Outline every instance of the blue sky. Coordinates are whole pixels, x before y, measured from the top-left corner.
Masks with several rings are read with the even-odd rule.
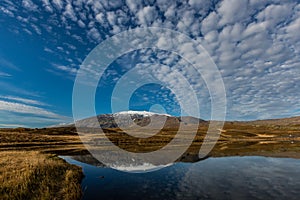
[[[0,127],[14,127],[19,126],[40,127],[72,121],[72,90],[77,70],[90,51],[107,38],[126,30],[139,27],[155,27],[168,28],[185,34],[202,44],[218,67],[223,78],[227,97],[227,120],[246,120],[287,117],[300,115],[299,87],[300,83],[300,1],[287,1],[233,0],[215,1],[193,0],[184,1],[156,0],[143,1],[133,0],[120,1],[66,0],[43,0],[39,1],[27,0],[8,1],[2,0],[0,4]],[[174,62],[177,58],[168,52],[154,51],[148,49],[130,53],[119,58],[110,66],[97,91],[96,106],[97,113],[110,113],[110,99],[113,88],[117,81],[126,71],[144,62],[161,64],[171,56]],[[139,88],[133,95],[130,101],[130,109],[139,110],[148,110],[153,104],[162,104],[168,113],[178,115],[180,109],[175,97],[168,89],[158,85],[152,84]],[[197,95],[200,99],[202,118],[210,119],[210,97],[205,85],[202,83]]]

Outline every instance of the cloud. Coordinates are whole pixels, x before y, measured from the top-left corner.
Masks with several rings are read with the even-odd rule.
[[[11,77],[11,74],[10,74],[3,72],[0,71],[0,77]]]
[[[31,11],[37,11],[38,8],[39,7],[30,0],[22,0],[22,5],[23,5],[25,9],[27,9]]]
[[[54,0],[52,1],[55,7],[59,10],[61,10],[63,7],[63,2],[60,0]]]
[[[210,32],[210,31],[217,30],[218,26],[218,23],[219,17],[216,12],[212,12],[202,21],[201,26],[201,32],[204,34],[206,34]]]
[[[282,28],[283,29],[286,31],[286,35],[285,35],[288,40],[292,43],[299,43],[300,39],[300,37],[298,33],[299,33],[300,29],[300,19],[299,17],[295,19],[289,23],[286,27]]]
[[[21,95],[33,97],[40,97],[39,92],[35,91],[34,92],[20,87],[21,86],[16,86],[13,84],[6,81],[2,79],[0,79],[0,86],[2,94],[6,94]]]
[[[85,24],[82,20],[78,20],[78,23],[79,27],[84,28],[85,28]]]
[[[60,115],[53,112],[45,109],[39,106],[45,105],[45,104],[35,100],[16,97],[6,96],[8,97],[1,97],[3,100],[0,99],[0,127],[15,127],[17,123],[18,126],[39,127],[43,127],[46,125],[51,125],[60,123],[64,122],[68,122],[72,121],[72,118]]]
[[[138,11],[137,16],[140,24],[144,26],[149,26],[153,23],[156,18],[158,14],[155,8],[156,7],[151,6],[147,6]]]
[[[49,1],[50,0],[42,0],[43,4],[43,5],[45,8],[45,10],[51,13],[53,12],[53,9]]]
[[[12,101],[15,101],[27,104],[34,105],[45,106],[46,104],[42,102],[36,100],[24,98],[13,96],[0,96],[0,99],[4,99]]]
[[[14,70],[20,71],[20,68],[18,67],[14,64],[8,60],[0,56],[0,67],[3,68],[1,69],[6,68]]]
[[[41,35],[42,33],[41,29],[39,27],[32,23],[31,25],[32,29],[37,33],[35,34]]]
[[[13,12],[10,10],[4,7],[0,7],[0,11],[5,14],[11,17],[14,17],[15,16]]]
[[[231,24],[236,22],[239,21],[239,22],[243,21],[249,17],[249,12],[247,11],[252,10],[248,8],[248,1],[246,0],[223,0],[219,5],[218,12],[221,17],[219,22],[218,24],[219,26],[223,26],[227,24]]]
[[[23,127],[26,127],[26,125],[22,124],[0,124],[0,127],[9,128]]]
[[[44,47],[44,51],[49,53],[53,53],[55,52],[47,47]]]
[[[38,107],[27,105],[22,103],[18,103],[1,100],[0,101],[0,110],[8,111],[11,112],[27,114],[31,114],[38,115],[51,118],[55,118],[60,117],[60,116],[54,113]]]
[[[101,40],[101,36],[99,32],[96,28],[91,28],[91,29],[87,31],[87,36],[93,40],[94,41],[100,41]]]
[[[47,71],[55,75],[63,76],[73,81],[77,73],[78,69],[77,70],[75,63],[74,65],[75,60],[74,62],[71,58],[70,61],[69,59],[70,65],[64,65],[55,63],[51,63],[51,67],[47,69]]]
[[[142,1],[138,0],[126,0],[126,4],[132,12],[136,12],[138,8],[142,6]]]
[[[75,75],[77,73],[77,69],[68,67],[67,66],[54,64],[57,69],[67,72],[73,75]]]
[[[279,24],[285,22],[285,21],[290,19],[292,13],[293,8],[293,4],[277,5],[272,4],[268,6],[263,10],[261,12],[257,14],[256,18],[260,21],[264,21],[266,22],[266,26],[270,27],[271,29],[275,27]]]
[[[65,10],[63,14],[66,18],[69,18],[73,21],[77,21],[77,18],[74,11],[71,3],[68,3],[65,8]]]
[[[43,127],[48,126],[55,125],[66,122],[72,122],[72,118],[65,117],[64,119],[56,118],[51,118],[39,116],[30,115],[30,114],[17,113],[6,111],[0,110],[0,127],[5,127],[3,128],[12,127],[21,127],[19,126],[26,127]]]
[[[229,119],[251,119],[290,116],[298,113],[300,90],[295,86],[300,84],[299,74],[300,70],[300,4],[296,1],[229,0],[210,2],[201,0],[175,1],[161,0],[154,3],[137,0],[115,1],[69,1],[53,0],[42,0],[43,7],[37,7],[31,0],[22,1],[21,5],[8,0],[4,0],[0,5],[0,12],[10,17],[16,17],[21,26],[19,31],[31,34],[36,33],[43,37],[44,32],[48,33],[44,49],[48,53],[58,57],[63,61],[64,65],[52,65],[52,71],[75,75],[83,59],[98,43],[113,35],[135,27],[151,26],[174,29],[181,32],[200,42],[205,48],[220,70],[226,87]],[[183,62],[169,54],[160,52],[157,58],[157,64],[174,65],[178,62],[178,66]],[[209,97],[203,94],[201,87],[202,83],[197,85],[196,77],[192,76],[191,80],[199,90],[199,96],[203,96],[203,104],[209,104]],[[42,13],[46,12],[50,15],[42,21],[33,17],[27,17],[38,10]],[[0,66],[10,67],[14,65],[0,59]],[[170,45],[165,38],[161,38],[159,46]],[[139,61],[149,62],[146,56],[151,57],[146,53]],[[181,47],[188,49],[188,44]],[[48,24],[42,27],[41,24]]]

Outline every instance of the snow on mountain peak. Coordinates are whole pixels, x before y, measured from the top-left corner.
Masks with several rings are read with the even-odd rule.
[[[146,111],[134,111],[131,110],[127,111],[123,111],[112,114],[115,116],[122,115],[132,115],[136,114],[138,115],[142,115],[146,117],[149,117],[155,115],[159,115],[172,116],[168,114],[165,114],[157,113]]]

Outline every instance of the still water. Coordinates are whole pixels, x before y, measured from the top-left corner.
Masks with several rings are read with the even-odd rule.
[[[176,163],[170,166],[157,171],[145,173],[131,173],[123,172],[109,168],[100,165],[96,166],[84,162],[84,156],[78,159],[80,157],[61,156],[68,162],[82,167],[85,175],[85,177],[82,182],[82,187],[84,191],[83,199],[171,199],[169,200],[177,199],[181,200],[186,199],[276,199],[299,199],[300,195],[300,160],[289,158],[276,158],[255,156],[210,158],[194,163]]]

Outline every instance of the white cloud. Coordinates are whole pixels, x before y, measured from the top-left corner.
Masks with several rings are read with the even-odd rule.
[[[218,25],[219,16],[215,13],[217,12],[212,12],[202,21],[201,26],[201,30],[203,34],[205,34],[209,32],[217,29],[217,23]]]
[[[97,21],[101,24],[103,24],[105,22],[105,18],[104,20],[105,16],[104,13],[98,13],[95,18],[96,18]]]
[[[281,23],[289,19],[292,13],[293,6],[294,6],[293,4],[277,5],[272,4],[267,7],[256,16],[256,18],[260,21],[265,21],[267,24],[271,29],[277,26],[277,24]]]
[[[114,12],[107,12],[106,15],[107,13],[107,18],[108,22],[112,25],[115,25],[116,21],[116,17]]]
[[[43,4],[44,8],[45,6],[46,11],[50,12],[51,14],[53,11],[53,9],[49,1],[50,0],[42,0]]]
[[[2,100],[0,100],[0,110],[12,112],[19,113],[27,114],[31,114],[38,115],[51,118],[60,118],[62,117],[50,111],[37,107],[24,104],[20,103],[11,102]]]
[[[6,100],[0,100],[0,127],[12,127],[16,126],[16,124],[24,126],[33,127],[44,127],[46,123],[46,125],[50,125],[57,124],[63,122],[69,122],[73,120],[69,117],[63,116],[55,113],[51,111],[45,109],[39,106],[46,105],[43,103],[35,100],[18,97],[8,96],[2,96],[1,98]]]
[[[41,116],[37,116],[29,114],[17,113],[6,111],[0,110],[0,127],[43,127],[52,125],[56,125],[62,123],[67,123],[72,122],[72,119],[68,117],[60,118],[50,118]],[[19,125],[21,126],[16,126]]]
[[[87,36],[94,41],[101,41],[101,36],[99,32],[96,28],[91,28],[91,29],[87,31]]]
[[[72,74],[76,74],[77,73],[77,69],[72,68],[65,66],[61,65],[57,65],[57,69],[61,69],[60,70],[68,72]]]
[[[142,6],[142,1],[140,0],[126,0],[126,3],[130,10],[135,13],[136,12],[138,8]]]
[[[218,9],[218,13],[220,14],[221,18],[220,22],[219,20],[219,25],[222,26],[226,25],[224,24],[229,24],[233,23],[237,21],[242,21],[249,17],[248,12],[249,8],[248,7],[248,1],[246,0],[225,0],[220,3],[220,7]]]
[[[12,101],[15,101],[27,104],[36,105],[45,106],[46,104],[42,102],[36,100],[24,98],[12,96],[0,96],[0,99],[4,99]]]
[[[7,68],[15,70],[20,71],[20,68],[18,67],[10,61],[2,57],[1,56],[0,54],[0,66],[3,70],[3,68]]]
[[[0,71],[0,77],[9,77],[13,75],[3,72]]]
[[[22,5],[27,9],[31,11],[37,11],[38,7],[36,4],[35,4],[30,0],[22,0]]]
[[[35,24],[31,24],[31,26],[36,33],[36,34],[41,35],[42,33],[41,29],[36,25]]]
[[[69,2],[65,7],[65,10],[63,14],[65,17],[69,18],[73,21],[77,21],[77,18],[72,6]]]
[[[78,20],[78,23],[79,27],[84,28],[85,28],[85,25],[83,21],[82,20]]]
[[[151,6],[147,6],[142,9],[138,11],[137,15],[139,22],[142,26],[150,26],[156,18],[157,16],[157,12],[155,8],[156,7]]]
[[[26,125],[22,124],[15,124],[11,123],[13,124],[0,124],[0,129],[2,127],[6,128],[10,128],[23,127],[28,127]]]
[[[54,51],[49,48],[45,47],[44,46],[44,51],[50,53],[54,53]]]
[[[13,12],[10,10],[4,7],[0,7],[0,11],[5,14],[11,17],[14,17],[15,16]]]
[[[63,8],[63,4],[62,0],[54,0],[52,1],[56,8],[60,10]]]
[[[292,43],[299,43],[300,39],[300,18],[298,18],[296,19],[289,24],[289,25],[284,28],[287,34],[286,36],[288,40],[289,39]]]
[[[15,85],[5,81],[2,79],[0,79],[0,85],[1,91],[6,93],[22,95],[26,96],[39,97],[39,95],[37,91],[35,92],[29,91],[24,89],[19,86],[15,86]]]

